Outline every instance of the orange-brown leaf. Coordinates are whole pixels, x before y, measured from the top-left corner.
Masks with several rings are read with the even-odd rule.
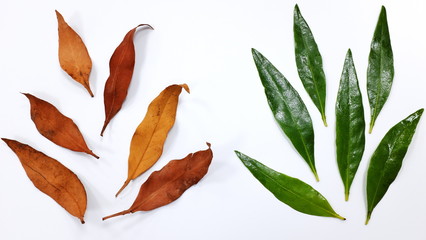
[[[172,85],[163,90],[150,104],[144,119],[137,128],[132,138],[130,146],[130,152],[128,162],[128,176],[124,184],[117,194],[117,195],[126,187],[129,182],[137,177],[154,165],[161,155],[163,150],[163,146],[169,131],[172,127],[174,125],[178,103],[179,96],[183,87],[189,94],[189,87],[185,84],[180,85]]]
[[[83,85],[87,90],[92,97],[94,96],[90,88],[89,79],[90,74],[92,67],[92,62],[86,47],[84,43],[80,37],[65,21],[63,17],[59,12],[55,10],[58,22],[59,48],[58,52],[60,65],[62,69],[66,72],[76,81]]]
[[[101,131],[101,137],[105,129],[110,121],[118,112],[121,108],[124,101],[127,95],[127,93],[133,74],[135,62],[135,51],[133,37],[138,27],[145,26],[151,29],[153,29],[149,24],[141,24],[128,32],[118,47],[117,47],[112,56],[109,63],[110,71],[110,75],[106,82],[104,90],[105,119],[103,127]]]
[[[72,215],[80,219],[81,223],[84,223],[84,216],[87,204],[87,198],[85,189],[78,177],[71,171],[59,162],[56,160],[38,151],[27,145],[14,140],[2,138],[2,139],[15,153],[18,157],[27,175],[33,183],[35,187],[52,198],[67,211]]]
[[[99,157],[92,152],[88,147],[81,133],[76,124],[72,120],[61,113],[59,111],[56,107],[49,103],[30,94],[26,93],[24,95],[29,99],[31,106],[31,118],[40,134],[56,144],[63,147],[74,151],[87,153],[99,159]]]
[[[192,153],[180,160],[172,160],[165,166],[161,170],[153,172],[142,186],[136,199],[129,209],[103,218],[103,220],[113,217],[139,211],[149,211],[168,204],[176,200],[190,187],[198,183],[206,174],[213,157],[213,154],[209,143],[207,143],[209,149]]]

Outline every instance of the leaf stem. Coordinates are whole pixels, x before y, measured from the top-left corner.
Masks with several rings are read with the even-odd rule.
[[[313,172],[316,180],[318,183],[320,181],[317,173],[315,169],[312,169]]]
[[[107,216],[102,218],[103,221],[108,219],[114,217],[127,214],[132,213],[128,210],[125,210],[120,212]]]
[[[322,115],[322,119],[325,126],[325,127],[329,127],[328,126],[326,119],[325,113],[320,114]]]
[[[345,201],[348,201],[349,199],[349,192],[347,189],[345,192]]]
[[[371,134],[375,123],[376,122],[372,119],[370,123],[369,132],[369,134]]]
[[[122,187],[121,187],[115,196],[116,197],[120,194],[125,187],[129,184],[130,180],[128,178],[124,183]]]
[[[368,224],[371,216],[371,212],[368,212],[367,215],[365,223],[366,226]]]

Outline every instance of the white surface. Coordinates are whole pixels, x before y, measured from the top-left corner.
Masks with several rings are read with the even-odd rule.
[[[425,104],[426,29],[426,2],[422,0],[388,1],[359,0],[297,1],[313,32],[322,54],[327,81],[327,115],[329,127],[324,128],[317,110],[302,87],[295,67],[292,25],[294,1],[194,1],[82,1],[12,1],[2,0],[0,11],[0,135],[27,143],[62,162],[80,177],[88,192],[88,206],[84,225],[32,185],[14,153],[4,144],[0,142],[0,239],[294,239],[426,239],[426,192],[424,171],[426,167],[426,124],[422,119],[398,177],[374,212],[369,225],[365,226],[365,181],[367,164],[374,149],[389,128]],[[367,125],[369,121],[369,109],[366,91],[366,72],[369,47],[382,3],[386,5],[395,61],[395,77],[392,92],[377,121],[373,134],[367,136],[364,157],[353,184],[349,202],[344,201],[343,189],[335,158],[334,135],[334,104],[345,55],[348,48],[352,50],[363,96]],[[275,122],[267,104],[250,52],[251,47],[258,49],[280,69],[298,91],[309,109],[314,123],[316,142],[316,164],[321,181],[317,184],[307,165],[290,144]],[[176,123],[166,141],[163,155],[150,171],[135,180],[117,199],[113,196],[127,177],[127,160],[131,136],[145,114],[148,104],[162,90],[172,83],[188,83],[192,94],[181,93]],[[204,179],[172,204],[150,212],[140,212],[102,222],[101,217],[129,208],[141,185],[152,171],[161,169],[169,160],[183,158],[186,154],[206,148],[205,141],[211,142],[214,153],[213,163]],[[234,155],[235,148],[277,170],[307,182],[323,194],[338,213],[346,217],[347,221],[306,215],[295,211],[279,201],[256,180]],[[150,23],[156,29],[138,31],[135,36],[136,66],[128,96],[122,109],[110,123],[103,138],[99,136],[104,119],[103,88],[109,73],[108,64],[111,54],[128,31],[140,23]],[[85,137],[90,148],[101,157],[99,161],[88,155],[73,152],[55,145],[40,135],[30,119],[28,100],[19,92],[29,92],[54,104],[64,114],[74,119]],[[67,21],[80,35],[86,44],[93,61],[93,70],[90,79],[95,98],[90,98],[87,92],[60,69],[57,57],[57,24],[54,9],[59,10]]]

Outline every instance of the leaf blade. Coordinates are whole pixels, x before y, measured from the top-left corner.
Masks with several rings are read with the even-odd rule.
[[[87,198],[85,188],[77,176],[70,170],[56,160],[34,149],[28,145],[21,143],[17,141],[4,138],[2,139],[18,157],[26,173],[36,188],[50,197],[72,215],[80,219],[81,223],[84,223],[84,216],[87,205]]]
[[[424,109],[423,108],[418,110],[392,127],[383,138],[374,152],[370,160],[367,176],[367,212],[366,225],[369,221],[373,210],[384,196],[390,186],[396,178],[402,165],[403,160],[416,130],[417,125],[423,113]]]
[[[237,156],[245,166],[262,185],[267,189],[279,200],[297,211],[311,215],[329,217],[334,217],[342,220],[346,219],[336,213],[326,199],[322,195],[309,185],[298,179],[290,177],[284,174],[277,172],[270,168],[242,153],[235,150]]]
[[[272,64],[268,59],[255,49],[252,49],[253,58],[255,63],[262,83],[265,89],[265,93],[270,107],[275,119],[301,156],[307,162],[317,181],[319,181],[315,166],[314,151],[314,132],[311,118],[305,105],[297,92],[280,72]]]
[[[295,56],[298,73],[304,87],[320,113],[325,126],[327,126],[325,111],[326,91],[326,81],[323,69],[322,58],[315,40],[309,26],[302,15],[297,4],[296,3],[294,10],[294,23],[293,27],[295,48]]]
[[[371,134],[377,118],[387,100],[390,93],[393,81],[394,73],[393,55],[385,7],[382,6],[378,21],[376,27],[371,44],[367,74],[367,90],[370,107],[370,118],[371,116],[369,131]]]
[[[335,109],[336,115],[336,149],[337,161],[341,178],[344,185],[345,195],[345,200],[348,200],[351,185],[363,156],[365,145],[365,128],[364,111],[362,101],[362,96],[359,87],[355,66],[353,62],[351,50],[349,49],[347,53],[341,77]]]
[[[60,65],[63,70],[76,81],[83,85],[91,96],[94,97],[94,95],[90,88],[89,79],[92,67],[92,62],[87,49],[84,43],[81,38],[65,21],[62,15],[56,10],[55,11],[57,17],[58,25],[58,33],[59,41],[58,54]]]
[[[173,126],[175,121],[179,96],[183,88],[189,93],[189,87],[185,84],[181,85],[171,85],[164,89],[150,104],[143,120],[137,128],[132,138],[130,145],[130,151],[128,163],[128,176],[125,182],[116,195],[117,197],[123,189],[127,186],[129,182],[139,176],[155,164],[162,154],[164,142],[165,142],[168,133]]]
[[[29,100],[31,107],[30,113],[32,121],[33,121],[39,133],[57,145],[68,149],[74,151],[87,153],[98,159],[99,157],[90,150],[87,145],[82,134],[77,126],[72,119],[64,115],[53,105],[46,101],[36,97],[28,93],[23,93]]]
[[[137,197],[132,205],[129,209],[104,217],[103,220],[122,215],[139,211],[149,211],[166,205],[178,199],[187,189],[196,184],[207,174],[210,165],[213,158],[213,154],[210,143],[207,143],[208,149],[189,154],[184,158],[180,160],[172,160],[160,170],[152,173],[141,187]]]
[[[110,74],[105,84],[104,93],[105,119],[100,135],[102,136],[107,126],[111,120],[118,112],[121,108],[123,103],[127,97],[127,93],[133,74],[135,62],[135,51],[133,37],[137,29],[137,28],[145,26],[153,30],[151,26],[147,24],[140,24],[129,31],[125,36],[120,44],[115,50],[109,62]]]

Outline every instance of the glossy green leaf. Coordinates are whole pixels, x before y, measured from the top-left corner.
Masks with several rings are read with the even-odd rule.
[[[288,137],[296,149],[308,164],[318,181],[319,181],[315,166],[314,151],[314,132],[310,115],[305,105],[297,92],[286,79],[261,53],[254,49],[252,49],[252,54],[262,83],[264,87],[266,96],[270,107],[277,122]]]
[[[423,113],[424,109],[420,109],[417,111],[398,123],[388,131],[372,155],[368,169],[367,180],[367,214],[366,223],[367,225],[373,211],[373,210],[383,197],[391,184],[395,179],[401,167],[403,159],[407,151],[410,144],[418,123]]]
[[[294,9],[294,32],[295,54],[297,68],[299,76],[304,86],[310,97],[320,112],[325,126],[327,126],[325,111],[326,91],[326,81],[323,69],[322,58],[312,33],[307,23],[301,14],[297,4]]]
[[[386,101],[390,93],[392,85],[394,74],[393,54],[391,44],[386,14],[386,9],[382,6],[380,14],[371,44],[370,54],[369,55],[369,62],[367,72],[367,91],[369,100],[371,117],[370,124],[369,133],[371,133],[376,120]]]
[[[259,162],[235,150],[236,154],[242,162],[259,182],[266,188],[279,200],[297,211],[307,214],[318,216],[333,217],[344,220],[346,219],[336,213],[325,198],[317,191],[309,185],[300,180],[275,171]]]
[[[357,76],[352,56],[351,50],[349,49],[346,56],[337,97],[335,110],[336,112],[336,143],[337,161],[341,178],[344,184],[345,196],[345,200],[348,200],[350,188],[363,155],[365,144],[365,127],[364,112],[361,93],[359,88]]]

